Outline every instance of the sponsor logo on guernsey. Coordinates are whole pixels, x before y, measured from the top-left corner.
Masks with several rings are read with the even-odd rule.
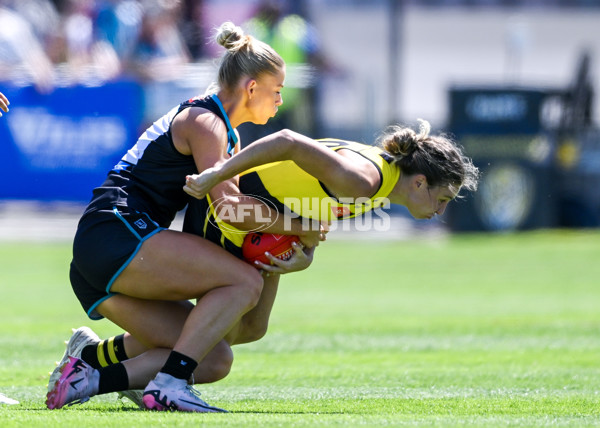
[[[136,227],[142,230],[144,230],[147,228],[147,224],[143,219],[139,219],[135,221],[134,224]]]

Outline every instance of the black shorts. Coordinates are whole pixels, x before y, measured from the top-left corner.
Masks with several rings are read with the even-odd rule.
[[[80,220],[73,244],[73,258],[70,269],[70,279],[72,287],[83,308],[91,319],[99,319],[103,318],[95,309],[103,301],[115,294],[110,291],[113,282],[135,256],[144,241],[160,231],[165,230],[152,220],[147,214],[138,212],[124,207],[116,207],[111,210],[101,210],[87,214]]]

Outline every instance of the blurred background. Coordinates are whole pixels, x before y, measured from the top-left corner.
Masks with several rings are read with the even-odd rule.
[[[239,128],[245,143],[286,126],[315,138],[332,137],[371,143],[388,124],[415,125],[418,118],[429,120],[435,132],[446,132],[457,138],[484,173],[479,192],[451,204],[445,215],[431,226],[416,225],[402,209],[393,209],[394,227],[467,231],[503,231],[563,227],[597,227],[600,223],[600,161],[599,102],[594,93],[599,83],[600,33],[600,0],[45,0],[0,0],[0,90],[11,99],[10,111],[0,119],[0,151],[4,163],[0,171],[0,234],[14,232],[19,224],[34,225],[33,212],[43,211],[44,219],[39,229],[51,234],[60,229],[50,220],[80,213],[92,191],[148,125],[181,101],[203,92],[214,79],[222,49],[213,42],[214,29],[228,19],[277,49],[289,65],[283,105],[276,119],[263,127],[243,125]]]

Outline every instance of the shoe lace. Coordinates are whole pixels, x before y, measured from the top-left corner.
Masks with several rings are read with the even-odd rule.
[[[189,395],[190,394],[194,399],[198,400],[204,404],[207,405],[207,403],[203,400],[199,397],[201,397],[201,393],[197,390],[191,385],[186,385],[186,387],[185,387]]]

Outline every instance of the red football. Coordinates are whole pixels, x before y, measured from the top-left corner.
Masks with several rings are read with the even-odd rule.
[[[288,260],[293,254],[292,242],[300,242],[299,237],[292,235],[284,235],[255,232],[249,232],[245,238],[242,247],[243,259],[252,265],[257,260],[265,264],[269,264],[270,260],[263,253],[268,252],[272,255],[282,260]]]

